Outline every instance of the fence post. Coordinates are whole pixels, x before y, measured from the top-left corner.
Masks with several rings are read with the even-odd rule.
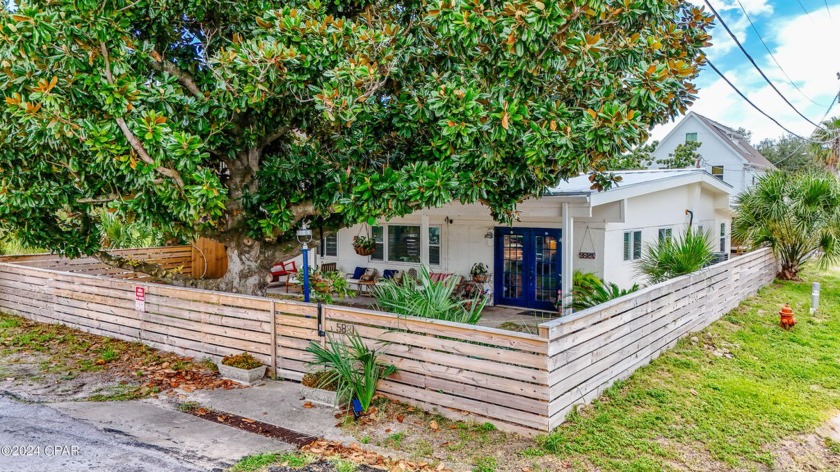
[[[270,352],[271,360],[270,358],[271,377],[273,380],[277,380],[277,334],[276,327],[277,323],[276,314],[276,301],[272,300],[271,305],[271,314],[270,319],[271,323],[270,328],[270,333],[271,337],[270,344]]]

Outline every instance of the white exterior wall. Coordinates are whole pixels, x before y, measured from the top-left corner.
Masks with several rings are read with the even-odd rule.
[[[636,283],[644,285],[648,282],[636,272],[636,260],[624,261],[624,232],[641,230],[643,253],[647,245],[658,244],[659,229],[671,227],[674,236],[684,231],[688,226],[691,217],[685,213],[686,209],[694,211],[693,227],[703,226],[704,231],[710,231],[710,240],[715,251],[719,249],[718,236],[721,222],[726,224],[726,251],[730,250],[730,240],[731,217],[728,209],[720,209],[728,206],[727,197],[714,194],[702,188],[700,184],[694,184],[630,198],[627,201],[624,223],[606,223],[604,249],[605,259],[610,262],[605,265],[603,277],[608,282],[616,283],[622,288],[627,288]]]
[[[697,139],[701,144],[698,151],[702,158],[701,167],[708,172],[712,172],[712,166],[724,166],[724,181],[733,187],[732,195],[736,196],[752,186],[752,177],[758,172],[749,166],[747,162],[721,141],[720,137],[710,130],[695,115],[689,115],[678,124],[670,135],[660,143],[653,154],[656,160],[667,159],[675,150],[678,146],[685,143],[685,137],[687,133],[697,133]],[[654,169],[664,167],[654,162],[650,167]]]
[[[642,230],[643,246],[657,243],[659,228],[670,227],[675,235],[687,228],[689,218],[685,213],[686,208],[694,211],[694,226],[702,226],[710,232],[714,248],[718,250],[719,223],[726,223],[726,251],[730,250],[729,239],[731,219],[727,195],[713,192],[697,183],[628,198],[624,201],[608,203],[593,208],[591,218],[574,217],[572,249],[574,270],[593,273],[626,289],[634,283],[646,284],[636,273],[633,261],[623,261],[623,231]],[[441,227],[441,264],[429,266],[432,272],[452,273],[468,277],[472,264],[482,262],[488,266],[492,275],[494,268],[495,239],[485,239],[485,234],[499,226],[493,221],[487,208],[481,205],[465,205],[453,203],[440,208],[423,210],[407,216],[379,223],[383,225],[421,225],[421,263],[428,265],[428,227],[434,225]],[[338,257],[324,257],[321,262],[336,262],[340,271],[351,274],[356,267],[374,267],[380,275],[387,269],[406,270],[419,267],[418,263],[374,261],[368,256],[357,255],[352,248],[353,237],[371,231],[365,224],[338,231]],[[529,200],[520,205],[521,219],[513,227],[540,228],[562,228],[562,204],[559,198],[546,197],[538,200]],[[581,259],[579,252],[595,252],[595,259]],[[566,234],[564,230],[561,243],[566,244]]]

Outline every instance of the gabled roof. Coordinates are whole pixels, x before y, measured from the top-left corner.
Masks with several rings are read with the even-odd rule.
[[[682,169],[656,169],[612,172],[616,176],[621,177],[621,181],[604,191],[592,190],[588,175],[581,175],[560,183],[547,191],[547,195],[557,197],[588,197],[592,205],[595,206],[643,194],[651,193],[690,184],[699,183],[716,193],[730,195],[733,187],[702,169],[694,168]]]
[[[752,165],[759,167],[770,169],[775,169],[776,167],[735,130],[700,114],[689,112],[695,116],[723,141],[729,144],[734,151]]]

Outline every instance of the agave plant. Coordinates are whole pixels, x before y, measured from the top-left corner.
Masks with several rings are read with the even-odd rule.
[[[647,277],[651,283],[658,283],[682,275],[694,272],[710,264],[715,259],[708,232],[703,232],[697,229],[688,228],[685,232],[677,236],[660,240],[657,244],[646,246],[643,256],[637,263],[637,269],[639,273]]]
[[[580,310],[592,307],[634,292],[639,289],[638,283],[627,289],[622,289],[614,283],[608,283],[602,280],[593,274],[586,274],[579,272],[575,272],[574,277],[572,296],[572,308],[575,310]]]
[[[338,338],[328,333],[325,347],[316,341],[311,342],[307,349],[314,356],[314,360],[308,363],[314,370],[326,372],[321,377],[319,388],[329,384],[335,386],[337,399],[342,404],[347,405],[354,399],[358,399],[363,411],[367,411],[375,394],[379,380],[388,377],[397,371],[396,366],[380,362],[381,350],[367,347],[364,340],[358,332],[354,332],[343,338]]]
[[[821,171],[793,174],[778,172],[770,173],[760,179],[754,187],[740,196],[738,213],[733,223],[733,237],[746,242],[753,247],[769,246],[781,264],[780,279],[796,280],[802,265],[812,256],[823,267],[840,262],[840,182],[834,174]]]
[[[454,276],[442,281],[432,281],[428,269],[423,265],[416,279],[405,273],[400,281],[387,280],[381,285],[372,288],[372,293],[376,300],[376,305],[378,309],[406,315],[471,324],[476,324],[481,318],[482,311],[487,301],[483,295],[476,293],[475,297],[465,300],[454,295],[459,281]]]

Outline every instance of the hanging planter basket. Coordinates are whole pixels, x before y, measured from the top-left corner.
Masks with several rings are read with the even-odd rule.
[[[356,253],[363,256],[369,256],[373,254],[376,250],[376,242],[372,235],[371,235],[369,231],[364,235],[361,234],[362,229],[360,228],[359,234],[353,238],[353,246]]]
[[[368,247],[354,246],[354,249],[357,254],[364,256],[368,256],[373,255],[376,249],[375,247],[372,248]]]

